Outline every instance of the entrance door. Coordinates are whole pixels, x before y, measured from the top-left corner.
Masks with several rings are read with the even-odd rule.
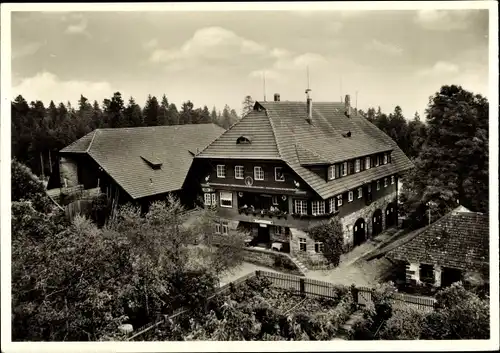
[[[268,244],[270,241],[270,235],[269,228],[267,225],[263,225],[259,224],[258,231],[258,243],[263,243]]]
[[[354,235],[354,246],[356,246],[362,244],[366,239],[366,226],[365,222],[363,218],[359,218],[354,225],[353,229]]]
[[[397,221],[397,212],[395,203],[389,203],[386,209],[386,228],[392,227],[392,226],[396,225]]]
[[[381,233],[382,231],[382,211],[379,209],[377,209],[374,213],[372,218],[372,222],[373,226],[372,236],[375,236]]]

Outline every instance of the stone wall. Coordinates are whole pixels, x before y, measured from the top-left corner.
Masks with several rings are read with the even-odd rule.
[[[323,255],[315,252],[315,240],[308,236],[308,233],[298,229],[294,228],[290,228],[290,251],[292,255],[297,258],[301,261],[309,265],[314,264],[321,264],[326,261]],[[299,238],[303,238],[306,239],[306,251],[300,251]]]
[[[77,164],[75,160],[69,157],[60,157],[60,178],[62,187],[71,187],[79,185],[78,178],[78,172],[77,174],[78,169]]]
[[[365,220],[366,228],[366,237],[369,238],[372,234],[372,218],[376,209],[380,209],[382,212],[382,230],[385,230],[385,224],[386,208],[389,203],[393,202],[397,202],[397,191],[373,201],[371,204],[340,219],[343,227],[344,238],[344,242],[346,246],[346,250],[351,250],[354,241],[353,236],[353,228],[355,223],[359,218],[363,218]]]

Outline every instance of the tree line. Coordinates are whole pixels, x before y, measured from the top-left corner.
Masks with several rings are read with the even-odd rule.
[[[170,102],[164,94],[160,100],[150,94],[142,108],[132,96],[126,105],[120,92],[115,92],[111,98],[106,98],[101,105],[96,100],[92,103],[81,94],[77,107],[73,107],[70,102],[56,104],[52,100],[46,108],[40,100],[28,102],[21,94],[11,102],[11,114],[12,156],[29,167],[37,176],[49,175],[52,171],[56,158],[57,152],[71,143],[97,128],[115,128],[191,124],[214,123],[226,129],[241,118],[236,111],[227,105],[219,112],[214,106],[211,111],[206,106],[195,108],[193,103],[189,100],[183,103],[179,111],[175,104]]]

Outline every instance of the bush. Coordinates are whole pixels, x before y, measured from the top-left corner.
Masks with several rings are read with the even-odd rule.
[[[387,340],[416,340],[420,338],[422,324],[425,319],[425,314],[411,307],[395,308],[390,318],[386,322],[380,332],[380,338]]]
[[[324,248],[323,255],[329,262],[335,266],[338,266],[343,250],[344,245],[342,227],[340,222],[335,216],[331,221],[326,223],[322,223],[312,227],[308,231],[309,236],[315,241],[324,243]]]

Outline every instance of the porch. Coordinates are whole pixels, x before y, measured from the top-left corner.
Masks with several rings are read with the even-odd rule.
[[[238,226],[238,230],[245,231],[251,235],[248,239],[247,246],[255,247],[287,253],[290,253],[290,231],[288,227],[277,226],[264,223],[260,223],[240,222]]]

